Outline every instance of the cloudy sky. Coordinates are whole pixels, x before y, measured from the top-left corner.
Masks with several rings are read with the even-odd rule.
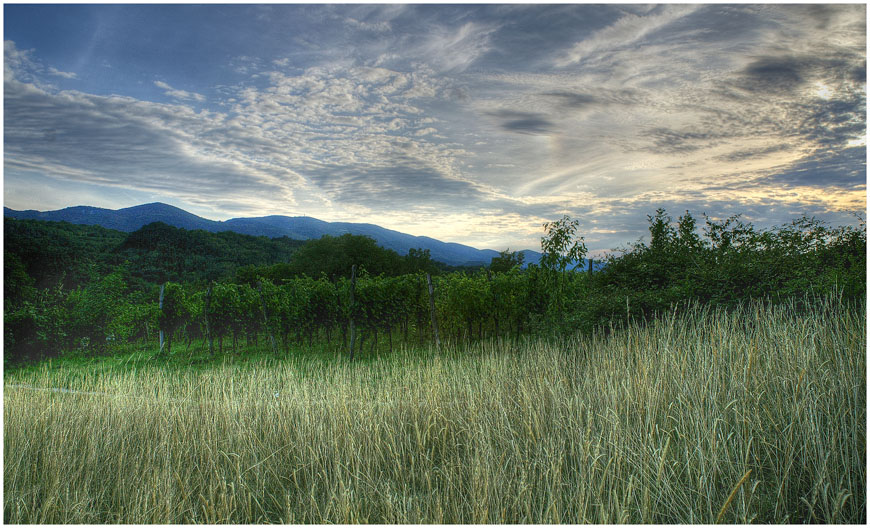
[[[633,242],[646,233],[646,216],[663,206],[675,217],[686,210],[719,219],[738,213],[759,227],[775,226],[807,213],[839,225],[857,222],[852,213],[866,208],[866,7],[862,5],[393,5],[185,6],[151,5],[6,5],[4,11],[4,204],[15,209],[51,210],[78,204],[117,208],[160,200],[212,219],[275,214],[312,216],[323,220],[369,222],[402,231],[485,248],[540,249],[541,223],[566,215],[576,218],[593,254]]]

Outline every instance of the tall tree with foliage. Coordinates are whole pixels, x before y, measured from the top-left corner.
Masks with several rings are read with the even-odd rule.
[[[543,223],[546,234],[541,240],[542,254],[540,262],[543,268],[564,274],[571,263],[580,263],[585,256],[587,249],[583,237],[577,234],[579,220],[573,219],[566,215],[562,219],[552,222]]]
[[[500,252],[498,256],[492,258],[489,268],[492,273],[506,273],[515,267],[522,267],[526,255],[517,251],[511,252],[509,248]]]
[[[185,293],[181,285],[173,282],[167,282],[164,286],[162,305],[158,314],[158,322],[160,330],[163,331],[166,339],[166,352],[168,355],[171,351],[172,338],[177,329],[188,322],[190,315],[187,305]]]
[[[579,220],[573,219],[566,215],[562,219],[552,222],[548,222],[543,225],[546,235],[541,239],[542,255],[540,262],[549,295],[548,320],[560,332],[565,331],[566,315],[566,284],[568,279],[569,265],[572,271],[579,263],[581,266],[587,250],[583,237],[577,234]]]

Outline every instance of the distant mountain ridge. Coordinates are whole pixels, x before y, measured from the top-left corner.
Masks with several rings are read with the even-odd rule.
[[[126,232],[135,231],[148,224],[159,221],[177,227],[189,230],[199,229],[211,232],[232,231],[242,234],[272,238],[286,236],[297,240],[317,239],[324,235],[338,236],[347,233],[372,237],[381,247],[394,250],[402,256],[413,248],[429,249],[432,259],[452,265],[473,265],[488,264],[500,252],[489,249],[479,249],[462,244],[439,241],[430,237],[410,235],[371,224],[342,222],[327,222],[310,217],[292,217],[277,215],[248,218],[235,218],[224,221],[217,221],[203,218],[173,206],[158,202],[114,210],[87,206],[78,206],[52,211],[43,212],[32,210],[19,211],[4,207],[4,216],[19,219],[31,219],[51,221],[64,221],[75,224],[95,225]],[[540,261],[540,253],[530,250],[523,250],[526,265]]]

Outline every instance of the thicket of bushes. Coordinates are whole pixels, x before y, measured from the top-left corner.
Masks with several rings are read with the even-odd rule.
[[[648,317],[689,301],[697,301],[715,306],[732,307],[747,299],[766,299],[777,304],[793,298],[800,304],[818,295],[835,291],[846,300],[864,300],[866,289],[866,220],[861,218],[858,227],[848,226],[831,227],[814,218],[802,217],[788,224],[766,230],[759,230],[736,215],[720,221],[705,218],[704,226],[699,230],[695,218],[687,212],[675,221],[662,208],[649,218],[650,241],[633,244],[608,260],[605,272],[595,275],[584,299],[579,299],[572,313],[576,324],[585,327],[613,319],[627,312],[633,316]]]
[[[581,261],[587,251],[577,231],[578,222],[567,218],[546,224],[541,264],[521,269],[519,255],[506,253],[485,270],[446,273],[433,277],[437,320],[442,339],[463,340],[528,333],[565,335],[621,323],[630,318],[649,318],[693,301],[728,307],[750,298],[778,302],[836,291],[846,299],[864,299],[866,288],[866,223],[856,227],[832,227],[805,217],[775,229],[759,230],[735,216],[719,222],[707,218],[702,229],[688,212],[675,221],[662,209],[649,218],[650,242],[638,242],[609,257],[603,270],[593,273],[570,269],[573,262]],[[158,306],[158,284],[146,286],[122,264],[70,289],[59,283],[48,288],[30,278],[19,255],[5,253],[4,341],[6,361],[78,349],[99,351],[133,339],[156,339],[158,327],[165,330],[170,348],[172,337],[203,338],[207,326],[220,351],[227,336],[235,351],[242,336],[249,342],[272,338],[283,351],[294,341],[301,343],[322,340],[333,346],[348,347],[350,319],[361,332],[358,347],[394,341],[419,342],[433,338],[425,273],[438,271],[424,251],[391,260],[375,246],[340,236],[306,244],[288,264],[236,267],[232,280],[166,283],[162,310]],[[355,264],[361,268],[351,305],[350,267]]]

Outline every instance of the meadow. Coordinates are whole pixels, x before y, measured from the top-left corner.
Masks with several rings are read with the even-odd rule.
[[[458,346],[405,348],[351,362],[298,352],[283,358],[225,354],[217,360],[181,367],[130,356],[81,362],[57,360],[4,372],[4,523],[772,523],[866,523],[866,307],[829,296],[811,303],[772,305],[754,302],[729,310],[696,305],[644,323],[563,339],[490,339]],[[171,360],[183,363],[180,347]]]

